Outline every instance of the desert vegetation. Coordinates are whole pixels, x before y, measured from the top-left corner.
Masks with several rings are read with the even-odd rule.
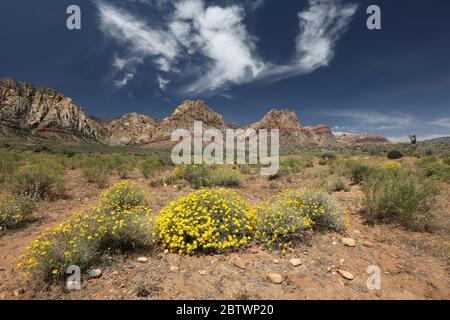
[[[369,247],[383,257],[393,250],[414,253],[409,261],[414,265],[417,244],[438,263],[448,264],[450,258],[448,240],[450,227],[447,223],[449,160],[444,148],[435,150],[431,156],[424,150],[418,158],[418,151],[400,150],[404,157],[392,159],[385,148],[364,150],[310,150],[301,154],[293,152],[282,156],[279,173],[275,176],[261,177],[258,165],[186,166],[172,166],[168,154],[162,151],[102,150],[76,150],[71,152],[46,148],[23,149],[9,146],[1,149],[0,174],[1,193],[0,210],[0,241],[14,242],[16,238],[25,237],[16,257],[8,260],[16,269],[1,289],[27,282],[37,286],[31,293],[44,297],[61,293],[40,291],[48,285],[54,286],[63,283],[68,265],[78,265],[87,280],[93,268],[120,270],[121,263],[128,265],[139,256],[138,266],[170,263],[165,272],[158,269],[157,275],[180,271],[176,261],[189,261],[190,266],[196,266],[211,258],[226,259],[230,254],[238,270],[254,270],[247,265],[257,257],[265,257],[268,268],[281,270],[274,261],[292,261],[292,266],[299,265],[304,251],[315,252],[316,256],[308,255],[308,259],[329,259],[339,239],[346,239],[343,248],[356,246],[354,259],[369,259]],[[154,294],[147,285],[148,276],[142,276],[136,285],[137,297]],[[252,273],[256,285],[274,282],[263,275],[261,279]],[[365,230],[364,238],[355,237],[355,227]],[[338,266],[335,270],[352,269],[351,264]],[[436,295],[445,296],[449,292],[433,289]],[[202,275],[210,273],[203,265],[198,272]],[[59,216],[52,216],[53,208],[61,212]],[[335,272],[328,264],[324,272]],[[211,271],[214,278],[223,271]]]

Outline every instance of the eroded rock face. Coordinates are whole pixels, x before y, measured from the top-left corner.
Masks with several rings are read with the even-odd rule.
[[[141,145],[150,142],[153,135],[158,124],[156,120],[148,116],[142,115],[135,113],[129,113],[119,118],[108,123],[106,130],[106,135],[103,140],[106,144],[118,146],[129,145]]]
[[[168,117],[163,120],[155,129],[155,132],[151,140],[154,141],[169,139],[173,131],[177,129],[186,129],[193,132],[194,121],[201,121],[203,124],[203,130],[214,128],[224,131],[226,127],[223,116],[213,111],[201,100],[196,101],[186,100]]]
[[[0,119],[2,128],[2,132],[8,133],[18,131],[25,131],[37,136],[48,137],[64,140],[97,140],[97,132],[87,120],[83,110],[77,105],[73,103],[71,99],[51,89],[45,88],[41,88],[28,84],[18,82],[9,78],[4,78],[0,80]]]

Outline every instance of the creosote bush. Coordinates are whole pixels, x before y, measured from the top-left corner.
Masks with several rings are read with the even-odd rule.
[[[364,182],[363,187],[367,205],[367,220],[370,222],[380,222],[397,223],[413,229],[424,230],[429,229],[433,224],[435,217],[435,211],[436,197],[438,190],[435,183],[432,179],[422,177],[401,168],[381,168],[371,174],[369,178]]]
[[[248,204],[233,191],[213,189],[202,189],[173,201],[161,210],[156,219],[158,224],[160,238],[164,246],[172,252],[192,254],[193,253],[217,253],[233,250],[249,243],[255,234],[256,228],[256,217]]]
[[[64,278],[68,265],[78,265],[84,273],[102,253],[111,250],[119,250],[124,251],[151,246],[156,242],[157,234],[151,209],[140,205],[134,206],[118,206],[114,201],[113,205],[92,208],[80,213],[76,213],[71,219],[42,234],[28,246],[27,252],[21,258],[16,268],[23,271],[25,275],[30,275],[46,281],[58,280]],[[125,197],[129,199],[135,196]]]
[[[313,230],[323,231],[330,230],[340,232],[344,232],[348,226],[347,217],[344,211],[325,193],[317,191],[310,191],[300,192],[291,190],[287,190],[264,201],[255,207],[255,211],[259,219],[258,236],[259,240],[266,246],[270,248],[284,250],[299,243]]]
[[[188,181],[191,187],[197,189],[203,187],[223,186],[228,187],[236,187],[242,185],[242,177],[238,171],[230,167],[223,166],[201,165],[180,165],[175,170],[171,178],[174,180],[181,179]]]
[[[98,185],[98,187],[102,188],[106,186],[108,181],[108,177],[111,170],[107,162],[105,162],[100,159],[91,159],[82,165],[82,173],[87,182],[94,183]]]
[[[143,175],[145,178],[149,178],[153,173],[164,165],[160,158],[155,155],[151,155],[147,157],[141,162],[141,171]]]
[[[337,178],[332,179],[330,183],[328,185],[328,190],[332,192],[347,191],[348,191],[348,186],[342,180],[342,179],[335,177]]]

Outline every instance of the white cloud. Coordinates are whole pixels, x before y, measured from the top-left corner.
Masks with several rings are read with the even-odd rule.
[[[157,79],[158,79],[159,88],[164,91],[166,90],[167,86],[170,82],[170,80],[168,80],[164,79],[161,75],[158,75]]]
[[[436,121],[431,122],[431,124],[437,126],[441,127],[450,128],[450,118],[441,118],[439,119],[434,120]]]
[[[185,94],[198,94],[213,93],[227,89],[231,86],[262,80],[276,81],[283,78],[310,73],[319,68],[328,66],[333,57],[336,44],[347,28],[356,10],[357,5],[344,5],[338,0],[309,0],[309,6],[303,11],[298,13],[299,23],[299,33],[296,39],[296,51],[291,61],[284,65],[276,65],[262,60],[257,52],[256,45],[257,40],[249,34],[244,23],[245,7],[255,10],[265,4],[263,0],[259,0],[223,6],[209,5],[203,0],[172,0],[173,12],[163,12],[166,23],[162,23],[156,29],[140,16],[98,0],[100,29],[107,35],[129,50],[128,56],[139,59],[140,63],[149,57],[157,70],[165,72],[165,79],[178,72],[177,80],[182,83],[181,92]],[[116,59],[114,66],[131,74],[124,61]],[[168,0],[159,0],[159,2],[166,4]],[[134,68],[139,62],[135,62],[130,68]]]
[[[126,73],[122,79],[120,80],[115,80],[113,83],[115,87],[120,88],[124,87],[128,82],[134,78],[134,74],[132,73]]]

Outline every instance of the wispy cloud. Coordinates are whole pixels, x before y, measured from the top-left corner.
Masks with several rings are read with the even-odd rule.
[[[321,114],[326,116],[344,118],[356,128],[365,128],[381,130],[394,129],[407,128],[416,122],[416,120],[413,116],[405,114],[391,114],[372,111],[354,110],[335,110],[333,111],[329,111]]]
[[[437,119],[430,123],[433,125],[446,128],[450,128],[450,118],[441,118]]]
[[[206,94],[226,90],[231,86],[269,79],[273,81],[288,77],[310,73],[329,64],[333,57],[337,42],[345,32],[357,8],[355,4],[343,4],[338,0],[309,0],[309,7],[298,13],[299,23],[299,34],[295,40],[296,50],[290,62],[284,65],[275,65],[267,61],[263,61],[257,51],[257,40],[248,31],[244,23],[245,9],[255,10],[264,5],[264,0],[249,2],[238,2],[224,6],[209,5],[203,0],[158,0],[159,6],[164,6],[164,22],[155,27],[138,15],[120,7],[114,6],[102,0],[97,0],[100,29],[108,36],[112,38],[129,51],[126,59],[135,59],[131,69],[149,57],[157,70],[164,73],[165,82],[175,75],[177,80],[183,80],[180,91],[185,94]],[[116,67],[121,67],[128,73],[133,73],[125,68],[124,57],[114,63]],[[159,87],[165,91],[167,83],[162,85],[158,77]],[[148,2],[144,0],[134,0],[134,2]],[[166,10],[169,2],[172,10]]]

